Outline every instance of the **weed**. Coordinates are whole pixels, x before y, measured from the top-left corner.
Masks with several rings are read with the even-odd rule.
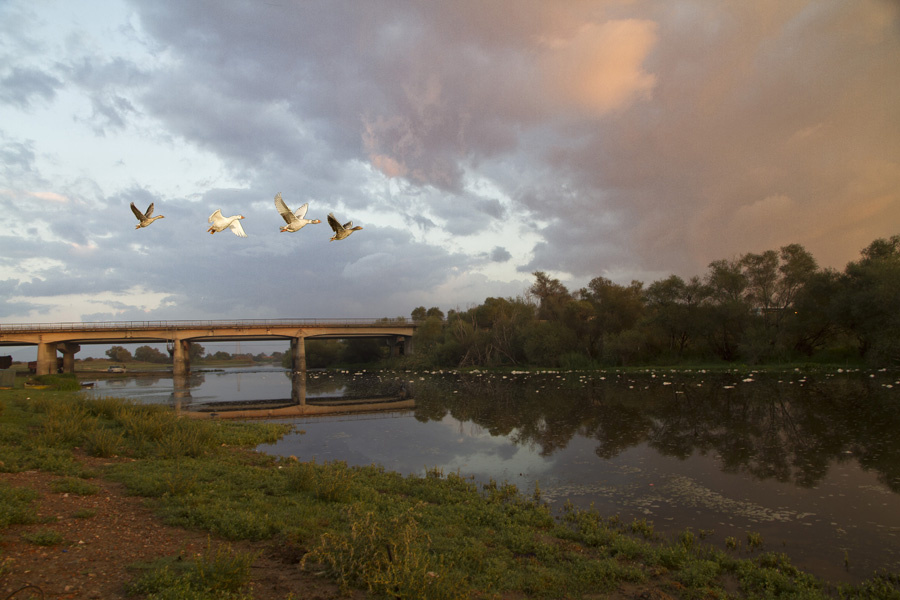
[[[97,515],[97,511],[93,509],[80,509],[74,512],[72,517],[79,519],[87,519],[92,518]]]
[[[57,493],[69,493],[77,495],[92,495],[97,494],[100,490],[99,486],[92,484],[80,479],[69,477],[55,480],[51,483],[51,489]]]
[[[116,420],[118,416],[122,411],[134,406],[132,400],[114,397],[100,397],[98,398],[81,398],[79,404],[89,413],[95,416],[103,418],[107,420]]]
[[[431,539],[419,528],[414,507],[397,516],[378,515],[352,507],[347,511],[351,529],[347,535],[323,534],[318,546],[303,557],[302,565],[316,561],[325,565],[345,589],[355,585],[363,586],[375,594],[404,598],[468,598],[465,583],[430,550]]]
[[[653,539],[655,535],[653,524],[648,522],[645,518],[639,519],[641,520],[636,519],[631,523],[630,528],[632,533],[637,533],[641,535],[646,539]]]
[[[752,549],[760,547],[762,545],[763,541],[761,534],[754,532],[747,532],[747,539],[748,547]]]
[[[199,457],[214,449],[217,445],[214,433],[209,423],[200,421],[190,421],[178,420],[173,423],[171,427],[167,429],[164,436],[156,442],[158,455],[164,458],[193,457]]]
[[[289,487],[295,491],[302,491],[309,492],[317,499],[330,502],[340,502],[349,500],[353,481],[353,472],[347,466],[345,462],[339,461],[323,465],[317,465],[314,460],[310,462],[298,462],[290,466],[286,475]]]
[[[233,551],[230,546],[221,545],[214,549],[209,541],[203,554],[194,561],[184,561],[181,556],[164,559],[148,565],[137,565],[146,572],[126,587],[129,595],[145,595],[148,600],[179,600],[183,599],[202,600],[245,600],[251,597],[248,588],[250,580],[250,570],[258,555]]]
[[[103,427],[96,427],[86,432],[85,437],[85,448],[87,453],[91,456],[105,458],[115,456],[120,450],[122,444],[123,438],[122,434]]]
[[[680,571],[677,575],[678,580],[689,588],[702,589],[707,587],[714,583],[721,571],[721,566],[717,562],[709,560],[698,560],[688,562]]]
[[[731,536],[725,537],[725,544],[727,549],[734,550],[739,546],[739,542],[736,537]]]
[[[64,374],[50,374],[37,376],[34,378],[39,384],[51,386],[53,389],[63,391],[79,391],[81,387],[74,374],[70,373]]]
[[[38,497],[38,493],[28,489],[12,487],[0,481],[0,530],[12,524],[29,524],[37,521],[37,515],[32,505],[32,501]]]
[[[202,587],[209,589],[223,590],[229,592],[236,592],[248,584],[250,580],[250,572],[253,562],[258,558],[258,554],[241,553],[234,553],[229,545],[220,545],[213,551],[211,544],[208,540],[204,555],[196,563],[197,578]]]
[[[173,496],[183,496],[189,494],[196,488],[198,481],[198,473],[179,469],[177,471],[165,473],[163,479],[165,489],[164,493]]]
[[[52,546],[61,544],[65,541],[63,537],[59,532],[49,529],[41,529],[31,532],[22,534],[23,539],[33,544],[40,546]]]
[[[687,550],[692,550],[695,544],[696,537],[692,530],[689,528],[679,534],[678,539],[681,545]]]

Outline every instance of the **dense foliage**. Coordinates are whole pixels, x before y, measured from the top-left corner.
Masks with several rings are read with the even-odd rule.
[[[757,363],[797,360],[843,361],[860,359],[875,365],[900,365],[900,234],[887,239],[878,239],[862,250],[860,259],[848,264],[843,272],[819,268],[813,256],[799,244],[711,263],[706,274],[685,280],[675,274],[646,286],[639,280],[623,286],[600,276],[591,280],[586,288],[573,292],[541,270],[533,273],[536,279],[523,298],[488,298],[480,305],[464,311],[449,311],[446,320],[438,309],[415,308],[411,316],[419,325],[414,341],[415,354],[407,359],[419,366],[487,366],[520,365],[579,367],[718,360]]]

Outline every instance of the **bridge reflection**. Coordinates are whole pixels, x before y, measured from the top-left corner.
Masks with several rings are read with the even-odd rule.
[[[307,373],[285,371],[284,375],[291,383],[291,398],[259,399],[256,395],[241,400],[229,399],[208,401],[208,394],[201,391],[204,401],[196,404],[190,390],[201,388],[205,378],[203,373],[173,377],[171,403],[179,414],[195,418],[275,418],[330,415],[345,415],[414,409],[413,384],[401,378],[365,377],[336,385],[315,375],[311,384],[311,396],[307,396]]]

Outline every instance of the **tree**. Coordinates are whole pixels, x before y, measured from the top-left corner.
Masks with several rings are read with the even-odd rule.
[[[344,340],[344,346],[341,355],[342,362],[353,364],[372,362],[384,357],[387,346],[383,339],[361,338],[348,338]]]
[[[121,346],[113,346],[104,353],[112,360],[118,362],[124,362],[132,360],[132,353],[125,348]]]
[[[557,279],[550,278],[544,271],[535,271],[533,274],[536,279],[535,283],[529,288],[529,292],[540,299],[537,314],[539,320],[558,320],[562,315],[564,307],[572,298],[566,287]]]
[[[705,296],[705,289],[698,277],[693,277],[688,283],[675,274],[666,279],[654,282],[646,289],[644,297],[648,312],[647,320],[649,325],[662,332],[666,339],[669,350],[674,352],[680,357],[684,354],[689,342],[698,332],[699,308]]]
[[[738,359],[738,346],[744,342],[744,333],[750,316],[750,306],[745,298],[748,281],[742,270],[742,266],[739,260],[722,260],[711,262],[705,281],[709,296],[707,303],[708,310],[704,311],[709,343],[723,360],[732,361]]]
[[[560,322],[537,322],[527,330],[524,345],[524,349],[528,362],[535,365],[559,366],[560,357],[571,352],[577,342],[574,332]]]
[[[411,315],[412,320],[415,322],[423,321],[426,318],[427,314],[426,310],[424,306],[420,306],[412,310]]]
[[[604,338],[618,334],[635,326],[644,311],[642,292],[643,284],[633,280],[628,287],[617,284],[606,278],[596,277],[590,281],[588,288],[579,291],[579,296],[588,301],[593,309],[591,318],[580,324],[579,329],[572,329],[585,331],[592,342],[588,350],[591,356],[603,357]]]
[[[795,297],[792,303],[792,317],[785,322],[785,334],[788,338],[794,351],[810,356],[818,349],[824,346],[837,335],[839,319],[835,299],[841,297],[841,275],[832,269],[814,272]]]
[[[140,361],[155,363],[167,363],[169,359],[168,355],[163,353],[160,351],[147,345],[145,345],[137,348],[134,353],[134,359]]]
[[[839,317],[842,324],[857,337],[860,354],[875,364],[900,364],[900,303],[900,234],[887,239],[875,240],[861,252],[862,258],[858,261],[849,263],[842,278],[842,292],[837,300]]]
[[[193,341],[190,345],[189,356],[189,360],[194,361],[200,359],[205,354],[205,350],[202,345]]]
[[[445,319],[444,318],[444,313],[437,307],[432,307],[427,310],[426,314],[426,318],[436,317],[441,320]]]

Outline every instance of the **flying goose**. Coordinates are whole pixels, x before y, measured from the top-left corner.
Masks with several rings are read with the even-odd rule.
[[[304,219],[308,209],[308,203],[303,204],[296,211],[292,212],[282,199],[281,194],[277,193],[274,200],[276,208],[287,224],[287,225],[280,228],[280,232],[296,232],[308,224],[319,224],[321,221],[317,219]]]
[[[230,228],[234,234],[240,237],[247,237],[240,223],[240,219],[244,219],[244,215],[238,215],[229,217],[225,217],[221,214],[221,210],[219,208],[209,217],[208,222],[212,224],[207,231],[211,234],[222,231],[227,228]]]
[[[341,240],[346,238],[354,231],[364,229],[360,226],[353,227],[351,221],[341,225],[331,212],[327,218],[329,224],[335,232],[329,241]]]
[[[154,210],[154,203],[150,203],[146,213],[142,213],[135,205],[132,201],[130,205],[132,211],[139,221],[139,224],[135,226],[135,229],[146,227],[158,219],[164,218],[163,214],[151,217]]]

